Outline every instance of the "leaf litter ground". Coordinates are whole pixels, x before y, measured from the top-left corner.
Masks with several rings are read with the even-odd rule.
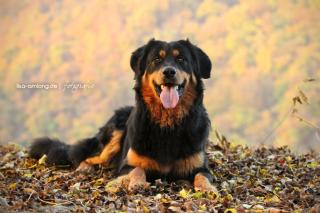
[[[82,174],[74,171],[69,168],[57,167],[49,167],[45,165],[45,158],[38,160],[30,159],[25,149],[13,144],[0,146],[0,212],[104,212],[237,212],[320,212],[320,159],[319,154],[313,153],[298,155],[292,154],[287,147],[277,148],[262,148],[255,150],[242,146],[232,146],[228,143],[220,143],[215,145],[211,143],[207,150],[211,169],[216,178],[215,184],[219,190],[220,196],[212,193],[203,193],[194,191],[191,184],[185,181],[178,181],[170,184],[163,180],[158,180],[151,184],[150,188],[140,190],[134,194],[127,191],[125,187],[119,185],[112,174],[111,169],[99,167],[96,171],[89,174]]]

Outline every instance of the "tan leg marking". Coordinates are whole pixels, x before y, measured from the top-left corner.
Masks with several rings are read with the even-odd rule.
[[[175,162],[173,168],[173,172],[179,175],[186,175],[190,174],[193,170],[200,167],[204,165],[204,153],[202,152],[198,152],[184,159],[179,160]]]
[[[92,165],[97,164],[106,164],[110,163],[111,159],[120,151],[120,141],[122,137],[123,133],[123,131],[121,130],[115,130],[112,134],[112,136],[109,143],[105,146],[103,150],[100,154],[100,155],[92,157],[86,159],[85,162]]]
[[[129,149],[129,150],[127,155],[128,165],[136,167],[139,167],[146,170],[151,170],[158,171],[162,173],[167,173],[170,171],[171,167],[172,166],[162,165],[160,164],[154,160],[148,157],[140,155],[133,150],[134,149]]]

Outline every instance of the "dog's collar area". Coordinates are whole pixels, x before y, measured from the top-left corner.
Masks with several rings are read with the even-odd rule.
[[[158,96],[159,98],[162,91],[165,87],[172,88],[174,88],[178,93],[180,97],[182,96],[185,88],[186,82],[186,80],[184,80],[182,84],[175,84],[171,83],[157,84],[154,80],[153,83],[154,87],[156,92]]]

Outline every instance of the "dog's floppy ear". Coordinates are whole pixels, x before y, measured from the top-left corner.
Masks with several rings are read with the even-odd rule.
[[[144,51],[146,45],[145,45],[141,47],[136,50],[132,53],[130,61],[130,65],[132,69],[135,73],[137,73],[140,67],[139,64],[141,60],[142,56],[142,54]]]
[[[135,73],[137,75],[144,73],[144,72],[146,68],[146,60],[147,52],[149,48],[147,47],[151,46],[151,43],[156,40],[152,39],[147,43],[147,44],[140,47],[132,53],[130,61],[130,65],[132,69]]]
[[[199,70],[202,78],[206,79],[210,78],[211,71],[212,65],[211,61],[207,55],[207,54],[202,51],[201,49],[193,45],[195,50],[195,53],[198,59],[199,66]]]
[[[196,66],[201,77],[205,79],[211,78],[210,77],[212,65],[211,61],[206,53],[204,53],[201,49],[194,45],[187,39],[187,40],[183,42],[186,42],[189,47],[190,48],[191,48],[193,55],[193,57],[195,57],[197,63]]]

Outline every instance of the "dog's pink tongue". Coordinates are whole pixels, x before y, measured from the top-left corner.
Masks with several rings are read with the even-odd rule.
[[[160,95],[160,98],[164,108],[168,109],[169,108],[175,108],[179,100],[179,95],[175,88],[173,87],[164,86]]]

